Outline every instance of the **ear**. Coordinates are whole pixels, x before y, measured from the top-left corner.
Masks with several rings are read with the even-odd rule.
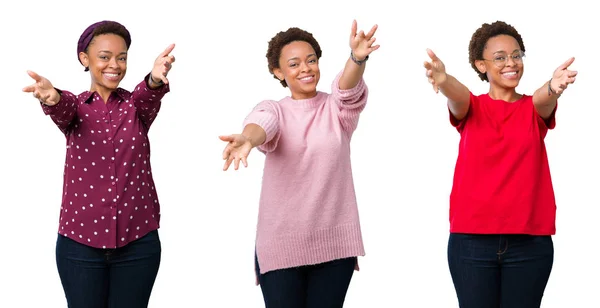
[[[89,59],[88,55],[84,52],[80,52],[79,54],[79,58],[83,66],[87,68],[89,67]]]
[[[276,77],[281,81],[285,80],[283,79],[285,78],[283,73],[280,68],[277,68],[273,69],[273,72]]]
[[[480,73],[485,74],[487,71],[487,69],[483,60],[476,60],[475,62],[475,66],[476,66]]]

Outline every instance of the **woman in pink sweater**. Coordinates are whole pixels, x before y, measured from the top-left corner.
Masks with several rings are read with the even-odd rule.
[[[350,141],[367,100],[368,90],[362,77],[369,55],[380,47],[374,44],[376,25],[367,33],[357,31],[357,24],[354,20],[349,37],[351,52],[344,68],[334,79],[330,95],[316,90],[320,75],[319,66],[321,48],[310,32],[295,28],[276,34],[269,43],[267,54],[269,72],[285,87],[290,89],[291,95],[278,101],[266,100],[259,103],[245,119],[243,133],[219,137],[227,143],[223,155],[225,171],[233,163],[236,171],[241,163],[247,168],[247,157],[254,147],[266,155],[260,201],[256,240],[256,270],[266,307],[342,307],[353,272],[358,267],[356,257],[365,255],[352,176],[350,154]]]

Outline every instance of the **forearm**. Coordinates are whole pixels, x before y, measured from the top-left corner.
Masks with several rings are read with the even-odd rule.
[[[258,125],[253,123],[250,123],[245,126],[243,131],[242,134],[245,138],[249,140],[252,145],[252,147],[256,147],[263,144],[266,140],[267,135],[264,129]]]
[[[549,88],[549,81],[543,84],[544,85],[534,92],[532,99],[534,105],[539,115],[544,119],[549,118],[557,105],[557,101],[560,95],[550,89]]]
[[[359,65],[353,61],[350,56],[347,61],[342,74],[339,81],[339,87],[341,90],[345,90],[354,88],[359,82],[362,78],[365,70],[366,65],[366,61]],[[365,59],[356,59],[361,61]]]
[[[445,81],[439,84],[439,89],[448,99],[448,106],[450,110],[454,117],[460,120],[465,117],[469,109],[470,101],[470,92],[468,88],[451,75],[447,74]]]

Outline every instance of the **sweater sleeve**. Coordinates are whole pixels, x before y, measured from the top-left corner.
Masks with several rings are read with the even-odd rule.
[[[363,79],[361,78],[357,85],[353,88],[343,90],[339,88],[339,81],[343,72],[340,72],[333,81],[332,86],[332,97],[340,109],[339,118],[343,129],[349,133],[353,133],[357,126],[360,114],[365,108],[368,96],[368,89]]]
[[[249,124],[255,124],[261,127],[266,132],[266,138],[264,143],[257,148],[263,153],[275,151],[280,136],[279,125],[279,118],[276,106],[276,102],[272,101],[264,101],[256,105],[244,120],[243,125],[244,127]]]

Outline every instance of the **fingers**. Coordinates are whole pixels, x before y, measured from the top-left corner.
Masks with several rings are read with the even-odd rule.
[[[38,81],[39,82],[42,81],[42,77],[40,76],[36,73],[32,71],[27,70],[27,74],[33,79],[37,82],[33,84],[25,87],[21,90],[24,92],[29,92],[27,93],[33,92],[36,90]]]
[[[219,136],[219,139],[223,141],[230,142],[234,141],[234,137],[230,135],[223,135]]]
[[[233,162],[234,168],[234,170],[239,170],[240,162],[241,162],[244,167],[248,167],[247,158],[245,157],[237,157],[234,155],[229,155],[225,160],[223,171],[227,171]]]
[[[558,70],[565,70],[567,68],[574,62],[575,58],[573,57],[572,57],[566,61],[561,65],[558,68]]]
[[[34,85],[27,86],[22,89],[23,92],[25,92],[29,93],[35,91],[36,87],[35,83]]]
[[[435,53],[430,49],[428,47],[427,52],[428,55],[432,61],[439,61],[439,59]]]
[[[573,77],[577,76],[578,72],[576,71],[567,71],[567,76],[569,77]]]
[[[367,34],[366,37],[367,39],[371,39],[374,35],[378,27],[378,26],[376,23]]]
[[[160,78],[161,80],[164,84],[168,84],[169,82],[167,78],[164,74],[161,74]]]
[[[356,36],[357,28],[357,24],[356,20],[353,20],[353,22],[351,28],[350,39],[352,39]]]
[[[162,57],[168,56],[171,53],[175,46],[175,44],[171,44],[159,55]]]
[[[239,164],[240,160],[239,158],[235,158],[233,159],[234,165],[234,170],[238,170],[239,168]]]
[[[27,74],[33,79],[37,82],[40,82],[42,79],[42,77],[36,73],[32,71],[28,70],[27,69]]]
[[[223,171],[227,171],[229,167],[230,166],[233,159],[232,157],[231,157],[227,159],[224,165],[223,170]]]

